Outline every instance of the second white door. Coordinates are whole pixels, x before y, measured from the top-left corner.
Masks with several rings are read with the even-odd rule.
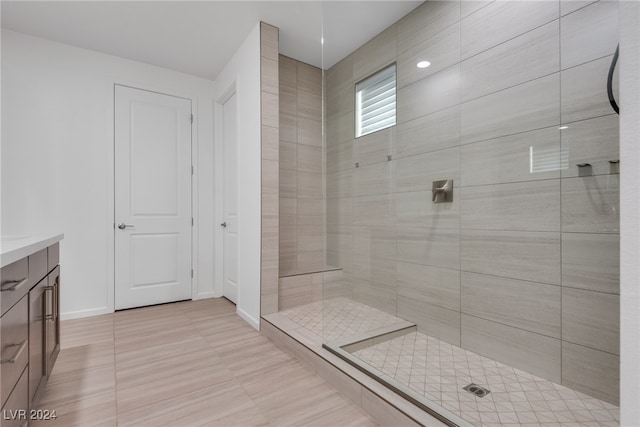
[[[237,189],[237,113],[236,94],[234,93],[223,105],[223,113],[224,187],[224,198],[223,202],[224,222],[220,225],[224,228],[223,251],[223,295],[233,302],[237,304],[238,288],[238,238]]]
[[[192,228],[191,197],[191,100],[117,85],[115,89],[115,228],[115,309],[121,309],[191,299],[191,232]]]

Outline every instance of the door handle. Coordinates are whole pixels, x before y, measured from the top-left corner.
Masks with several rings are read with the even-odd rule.
[[[116,226],[120,229],[123,230],[127,228],[131,228],[135,227],[134,225],[124,224],[126,223],[121,223]]]
[[[224,228],[228,227],[227,226],[226,220],[225,222],[221,223],[220,226]]]

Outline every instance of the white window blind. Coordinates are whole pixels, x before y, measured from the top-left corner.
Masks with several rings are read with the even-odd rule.
[[[356,127],[356,137],[362,136],[396,125],[396,65],[394,64],[356,84],[355,92],[356,94]]]

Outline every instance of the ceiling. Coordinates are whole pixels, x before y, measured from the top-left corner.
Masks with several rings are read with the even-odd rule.
[[[258,21],[264,21],[280,28],[280,52],[298,60],[327,69],[419,5],[421,1],[154,1],[10,1],[2,0],[1,5],[2,27],[47,39],[155,65],[209,79],[213,81]],[[324,50],[319,41],[324,37]]]

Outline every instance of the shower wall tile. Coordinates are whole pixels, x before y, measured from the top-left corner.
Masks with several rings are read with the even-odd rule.
[[[353,53],[353,76],[356,81],[362,80],[371,74],[394,62],[396,55],[396,25],[394,24],[368,42]]]
[[[458,147],[449,149],[403,158],[397,160],[397,191],[401,192],[410,191],[431,191],[433,180],[454,179],[454,198],[455,196],[455,184],[458,182],[460,174],[459,155],[460,150]]]
[[[561,72],[561,113],[562,123],[568,123],[614,113],[609,101],[607,91],[607,79],[612,56],[599,59]],[[614,89],[614,96],[619,100],[617,84]]]
[[[320,147],[304,145],[301,144],[297,146],[297,170],[303,172],[322,173],[322,165],[323,161],[322,154],[322,148]]]
[[[288,277],[281,277],[279,280],[279,307],[281,310],[312,302],[312,274],[302,274]]]
[[[296,250],[300,252],[321,252],[324,248],[324,229],[322,225],[318,226],[305,225],[303,226],[298,225],[296,228]]]
[[[562,233],[562,286],[615,294],[619,294],[620,290],[619,284],[620,254],[619,245],[620,239],[617,234]]]
[[[327,197],[331,198],[340,197],[349,197],[353,195],[353,171],[355,168],[353,168],[330,173],[329,172],[326,176]]]
[[[353,298],[358,302],[360,302],[388,313],[395,314],[396,312],[396,292],[394,283],[390,284],[375,283],[360,279],[354,277],[353,282]]]
[[[599,233],[619,233],[619,196],[620,182],[619,175],[601,175],[562,179],[562,232]]]
[[[286,169],[284,170],[295,171],[297,168],[297,153],[298,145],[295,143],[283,141],[280,141],[279,146],[279,159],[280,169]]]
[[[275,94],[279,94],[279,82],[278,73],[279,69],[278,64],[278,60],[269,59],[261,55],[261,87],[262,91],[263,91]]]
[[[559,71],[560,67],[559,46],[560,21],[556,20],[490,49],[466,60],[461,63],[462,101],[467,101]]]
[[[297,235],[297,227],[294,225],[290,225],[288,226],[281,226],[279,236],[279,246],[281,255],[296,255]]]
[[[347,169],[350,169],[354,167],[353,152],[354,144],[353,140],[342,142],[331,141],[327,140],[326,153],[326,169],[327,173],[331,173]]]
[[[561,290],[560,286],[543,284],[472,273],[463,272],[461,278],[461,311],[466,314],[559,339],[561,335]]]
[[[561,38],[561,60],[562,68],[566,69],[595,59],[614,54],[618,40],[618,1],[599,1],[561,18],[562,33]]]
[[[283,55],[279,55],[278,59],[279,73],[279,84],[282,88],[284,86],[293,88],[295,90],[297,86],[297,61],[289,57]],[[294,108],[296,104],[294,101],[293,106]]]
[[[441,228],[459,228],[460,222],[460,197],[456,197],[455,192],[460,190],[454,188],[454,197],[452,203],[432,203],[432,191],[405,192],[397,193],[396,217],[398,226]]]
[[[406,262],[437,267],[453,269],[460,269],[460,234],[458,229],[443,229],[408,227],[398,227],[397,235],[398,241],[398,259]]]
[[[268,126],[278,128],[279,124],[279,101],[278,94],[262,91],[261,94],[261,125]]]
[[[457,346],[460,345],[461,328],[460,323],[460,315],[459,311],[451,310],[434,305],[429,304],[399,295],[397,299],[397,316],[417,324],[418,331]]]
[[[367,166],[361,166],[353,170],[354,178],[353,182],[354,186],[354,195],[360,196],[393,193],[395,190],[396,161],[387,161],[387,162],[375,164]]]
[[[460,18],[460,1],[435,1],[433,2],[425,2],[409,14],[402,18],[397,24],[397,32],[399,51],[399,55],[405,49],[412,46],[416,46],[424,41],[432,38],[458,22]]]
[[[297,143],[297,119],[295,115],[291,114],[281,113],[279,117],[279,137],[280,141],[283,141]]]
[[[444,30],[428,38],[420,38],[414,35],[403,40],[398,40],[398,49],[399,53],[397,61],[397,87],[402,88],[417,81],[450,67],[460,61],[460,23],[458,22]],[[417,63],[424,60],[428,60],[432,64],[427,68],[417,68]]]
[[[462,0],[461,3],[461,17],[463,18],[492,3],[493,0],[487,0],[489,1],[481,0]]]
[[[300,225],[323,226],[325,214],[324,213],[325,203],[324,199],[320,198],[315,199],[311,198],[299,198],[297,201],[297,224]]]
[[[619,405],[619,373],[620,357],[612,354],[563,341],[562,350],[562,384],[615,405]]]
[[[279,29],[271,25],[262,22],[260,26],[260,56],[273,60],[278,60],[279,42]]]
[[[529,82],[495,93],[462,104],[461,122],[462,142],[465,143],[496,138],[502,136],[553,126],[559,124],[560,112],[559,98],[560,82],[558,73]]]
[[[297,198],[323,198],[323,193],[322,187],[323,181],[323,177],[322,173],[305,172],[299,171],[297,173]]]
[[[396,198],[395,194],[381,194],[383,195],[365,196],[354,197],[353,202],[353,225],[384,226],[392,226],[395,224]]]
[[[359,226],[353,228],[353,250],[354,254],[370,260],[379,259],[396,260],[396,227],[365,227]]]
[[[263,192],[261,199],[262,215],[262,227],[279,227],[279,197],[277,192],[273,193],[269,193]]]
[[[510,2],[496,1],[461,20],[462,22],[461,36],[462,44],[462,58],[468,58],[481,52],[554,20],[559,17],[559,8],[557,2],[518,1]]]
[[[326,200],[327,206],[327,224],[334,224],[351,225],[353,216],[353,198],[329,198]]]
[[[298,88],[297,93],[297,111],[298,117],[319,121],[322,116],[322,93],[320,89],[316,93]]]
[[[396,136],[396,154],[397,158],[402,158],[453,147],[460,145],[460,106],[454,106],[454,107],[440,111],[397,125]]]
[[[404,87],[397,90],[397,123],[399,124],[442,110],[452,107],[459,104],[460,96],[460,66],[458,64],[439,72],[410,85]]]
[[[531,131],[461,146],[461,185],[465,186],[495,184],[560,178],[560,132],[555,125],[554,127]],[[532,152],[536,158],[552,161],[557,158],[557,167],[542,167],[532,170]]]
[[[281,226],[288,226],[295,225],[297,220],[297,199],[292,197],[279,197],[279,222]]]
[[[561,341],[557,339],[471,316],[462,313],[462,328],[461,339],[463,348],[541,377],[556,382],[561,382]]]
[[[461,269],[465,271],[493,275],[498,274],[503,277],[560,285],[560,233],[546,232],[534,232],[463,230],[461,234]]]
[[[262,191],[264,195],[266,193],[271,194],[278,194],[279,184],[279,163],[278,161],[263,159],[261,163],[262,181]]]
[[[619,354],[620,350],[620,335],[619,296],[615,294],[609,294],[578,289],[562,288],[562,336],[565,341],[585,346],[610,353]]]
[[[313,145],[313,146],[322,147],[322,123],[320,119],[317,120],[304,118],[299,116],[297,122],[297,140],[298,144]]]
[[[560,180],[545,180],[539,181],[469,187],[460,188],[461,203],[460,228],[465,229],[531,231],[560,231]]]
[[[297,77],[297,89],[312,94],[322,94],[322,70],[319,68],[299,61],[295,61]]]
[[[297,197],[297,172],[294,170],[287,170],[281,168],[279,171],[279,192],[281,197]]]
[[[266,126],[261,126],[261,139],[264,143],[261,148],[261,154],[263,159],[275,161],[279,161],[279,133],[278,129]]]
[[[426,266],[404,262],[399,260],[397,264],[397,279],[398,295],[405,297],[411,300],[430,304],[451,310],[460,311],[460,271],[457,270]]]
[[[586,163],[591,163],[591,173],[595,175],[601,175],[618,172],[618,166],[610,164],[609,160],[619,160],[619,115],[612,114],[607,116],[571,123],[561,133],[561,140],[562,150],[568,155],[568,167],[562,170],[562,177],[577,177],[581,174],[577,164]]]
[[[395,138],[396,131],[395,127],[384,129],[355,139],[353,145],[353,162],[358,162],[360,167],[380,163],[384,163],[388,162],[388,155],[394,157],[395,147]]]
[[[342,142],[353,141],[355,134],[355,117],[352,109],[343,113],[329,116],[327,116],[327,131],[326,136],[328,145]]]
[[[560,8],[561,16],[564,16],[575,11],[595,2],[596,0],[560,0]]]
[[[324,268],[325,262],[325,258],[324,251],[320,250],[321,251],[302,252],[298,250],[297,257],[297,272],[316,272],[320,271]]]
[[[282,114],[286,114],[294,116],[297,115],[297,99],[296,101],[297,91],[295,86],[291,86],[283,83],[281,79],[281,83],[279,87],[279,104],[281,115],[281,121],[282,119]]]

